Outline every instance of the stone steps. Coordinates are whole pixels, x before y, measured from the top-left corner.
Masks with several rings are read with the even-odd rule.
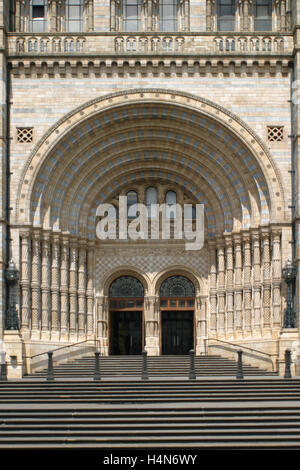
[[[142,356],[110,356],[106,357],[102,356],[100,359],[100,369],[102,377],[140,376],[142,367]],[[187,377],[189,373],[189,356],[163,356],[153,357],[149,356],[147,360],[149,376],[156,377],[163,377],[178,376]],[[197,356],[195,359],[195,370],[197,376],[232,376],[236,375],[237,365],[236,361],[218,356]],[[54,366],[54,373],[56,377],[68,377],[73,378],[88,377],[92,377],[94,372],[94,357],[84,357],[73,361]],[[266,371],[257,367],[244,365],[243,369],[245,375],[276,375],[275,373]],[[34,374],[35,377],[45,377],[46,371],[45,369]]]

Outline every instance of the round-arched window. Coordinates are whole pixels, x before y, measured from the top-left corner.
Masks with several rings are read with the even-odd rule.
[[[167,191],[165,199],[166,207],[166,216],[168,219],[172,219],[176,218],[176,205],[177,197],[176,192],[172,191]]]
[[[126,193],[127,199],[127,214],[128,218],[136,218],[137,216],[137,208],[132,207],[135,206],[138,202],[138,197],[137,192],[133,191],[130,191]]]
[[[183,276],[171,276],[164,281],[161,286],[160,291],[160,297],[167,298],[174,297],[172,298],[185,297],[195,297],[195,289],[193,283],[187,278]]]
[[[144,297],[144,288],[141,282],[137,279],[131,276],[121,276],[113,281],[110,286],[109,293],[110,298],[118,298],[125,297],[139,298]]]

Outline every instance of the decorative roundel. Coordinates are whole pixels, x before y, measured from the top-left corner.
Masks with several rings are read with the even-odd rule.
[[[160,290],[160,297],[195,297],[195,291],[193,283],[188,279],[182,276],[171,276],[162,283]]]
[[[122,276],[113,281],[110,287],[109,294],[111,298],[130,297],[136,298],[137,297],[144,297],[144,290],[143,286],[139,280],[131,276]]]

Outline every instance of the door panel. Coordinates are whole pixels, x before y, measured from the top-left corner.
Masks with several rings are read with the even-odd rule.
[[[140,355],[142,351],[142,312],[127,311],[121,312],[111,312],[111,344],[112,354],[121,355]]]
[[[184,354],[188,354],[190,349],[193,349],[193,312],[189,311],[166,311],[162,313],[162,354],[177,355]]]

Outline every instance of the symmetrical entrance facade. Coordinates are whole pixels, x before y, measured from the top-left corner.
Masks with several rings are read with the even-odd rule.
[[[34,2],[12,1],[3,18],[2,87],[2,128],[8,130],[2,145],[1,251],[0,339],[7,355],[10,374],[21,375],[25,371],[27,358],[60,346],[97,340],[102,355],[139,354],[145,348],[149,355],[183,355],[193,348],[197,355],[213,353],[227,354],[226,344],[232,343],[258,350],[282,362],[286,347],[297,347],[298,336],[299,276],[294,279],[290,304],[281,270],[290,257],[297,271],[299,264],[298,241],[298,108],[294,101],[298,90],[297,73],[299,2],[231,2],[229,19],[226,1],[143,2],[132,17],[126,1],[76,2],[76,21],[70,17],[69,2],[42,1],[38,10]],[[130,217],[115,241],[97,237],[98,209],[101,204],[110,204],[118,215],[120,196],[128,197],[127,215],[134,204],[190,205],[190,218],[195,225],[195,204],[204,204],[204,245],[193,251],[174,236],[167,240],[158,232],[158,238],[147,237],[133,240],[123,236],[132,221]],[[8,261],[12,259],[20,276],[14,285],[7,275]],[[287,308],[295,315],[292,322],[285,322]],[[172,21],[166,12],[172,10]]]

